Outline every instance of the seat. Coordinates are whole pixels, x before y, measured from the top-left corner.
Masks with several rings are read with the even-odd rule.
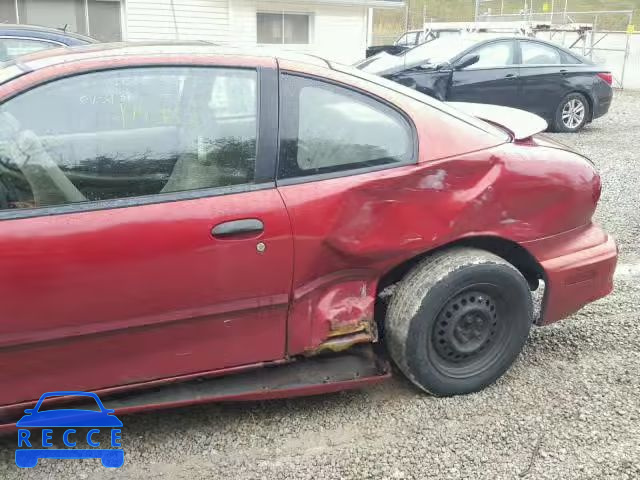
[[[20,125],[16,118],[7,112],[1,112],[0,117],[0,138],[6,142],[4,154],[20,171],[30,185],[36,206],[58,205],[86,201],[87,199],[73,184],[50,156],[35,133],[29,130],[20,130]]]
[[[233,159],[240,165],[242,154],[242,140],[247,139],[252,140],[255,148],[256,118],[248,119],[247,124],[225,118],[218,118],[213,106],[202,103],[199,99],[211,97],[212,85],[211,81],[193,83],[193,93],[186,98],[181,108],[181,124],[179,145],[181,152],[167,181],[160,193],[184,191],[227,186],[237,183],[230,172],[228,157],[231,149]]]
[[[190,143],[182,142],[184,153],[179,156],[169,177],[167,182],[162,189],[161,193],[185,191],[221,186],[222,182],[222,173],[219,167],[213,162],[208,159],[206,153],[208,147],[203,137],[195,137]]]
[[[215,147],[211,139],[216,131],[216,123],[213,113],[190,98],[186,101],[181,110],[181,125],[194,125],[194,127],[180,127],[179,134],[179,155],[167,182],[159,193],[165,193],[194,190],[219,186],[223,183],[221,170],[212,159],[208,152]],[[196,86],[194,98],[206,98],[206,93],[210,91],[210,85],[206,84]]]

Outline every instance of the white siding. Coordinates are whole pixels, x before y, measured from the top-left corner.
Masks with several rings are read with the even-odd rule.
[[[242,46],[251,46],[256,44],[257,31],[256,22],[256,0],[230,0],[229,15],[229,38],[226,40],[231,44]]]
[[[329,59],[350,64],[365,57],[367,32],[366,17],[366,9],[359,7],[322,7],[315,16],[315,30],[313,51]]]
[[[359,7],[320,5],[309,2],[289,3],[274,1],[258,0],[230,0],[230,29],[229,43],[244,45],[256,45],[256,12],[276,12],[307,13],[311,14],[310,45],[268,45],[273,47],[317,54],[326,58],[344,63],[352,63],[364,57],[366,48],[367,27],[366,22],[366,8]]]
[[[224,42],[228,40],[229,36],[228,28],[229,24],[228,13],[230,0],[126,0],[126,39],[131,41],[146,40],[205,40],[217,42]]]
[[[131,41],[146,40],[206,40],[219,43],[243,46],[252,46],[256,44],[256,12],[280,12],[307,13],[311,16],[310,33],[310,45],[283,45],[277,48],[313,53],[329,59],[345,63],[352,63],[364,57],[366,48],[367,30],[366,15],[367,11],[366,7],[319,4],[312,1],[293,2],[269,0],[126,0],[126,39]]]

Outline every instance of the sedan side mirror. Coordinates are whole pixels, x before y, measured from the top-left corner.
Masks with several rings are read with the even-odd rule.
[[[468,54],[461,58],[456,64],[455,68],[456,70],[460,70],[470,66],[478,62],[480,58],[481,57],[477,54]]]
[[[451,64],[449,62],[445,61],[436,65],[435,68],[436,71],[447,70],[451,70],[452,68]]]

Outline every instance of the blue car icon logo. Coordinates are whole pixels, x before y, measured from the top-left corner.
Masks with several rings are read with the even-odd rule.
[[[124,452],[121,446],[121,432],[122,422],[113,414],[114,410],[106,409],[97,395],[91,392],[73,391],[58,391],[43,394],[33,409],[25,409],[25,415],[17,422],[18,432],[18,447],[15,453],[15,464],[21,468],[31,468],[36,466],[39,459],[73,459],[100,458],[104,467],[117,468],[124,464]],[[42,406],[44,399],[62,396],[91,397],[99,407],[99,411],[88,409],[67,409],[43,410]],[[110,429],[110,448],[98,448],[102,445],[95,438],[102,430]],[[52,437],[54,428],[63,430],[62,439],[66,448],[53,448]],[[80,435],[74,427],[91,429],[85,435]],[[89,448],[74,448],[78,443],[82,446],[84,441]]]

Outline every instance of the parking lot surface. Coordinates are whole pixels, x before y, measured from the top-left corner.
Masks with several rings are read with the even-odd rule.
[[[118,470],[104,469],[97,460],[44,460],[31,470],[18,470],[14,465],[15,434],[0,439],[0,478],[67,478],[290,479],[445,478],[460,479],[640,479],[640,273],[640,93],[616,93],[611,113],[577,134],[551,135],[593,159],[603,178],[603,196],[595,219],[619,241],[620,255],[615,292],[554,327],[535,328],[523,354],[507,375],[485,391],[469,396],[441,399],[423,395],[399,376],[385,384],[364,390],[318,397],[242,404],[212,405],[122,417],[125,466]]]

